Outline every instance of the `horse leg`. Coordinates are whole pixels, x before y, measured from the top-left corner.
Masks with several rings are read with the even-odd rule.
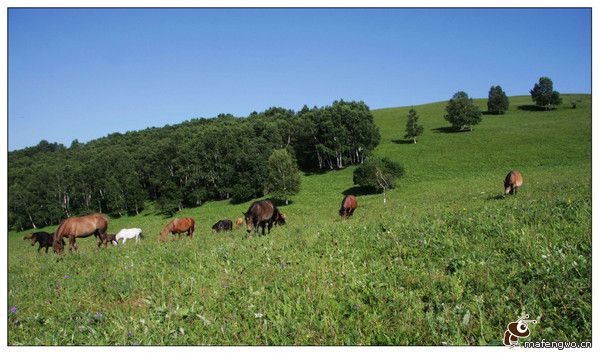
[[[72,252],[75,247],[75,237],[71,236],[69,236],[69,252]]]
[[[262,221],[261,224],[262,229],[262,233],[263,237],[265,235],[265,231],[266,221]]]
[[[270,234],[270,231],[272,227],[273,223],[274,222],[270,221],[268,223],[268,234]]]
[[[42,243],[40,241],[39,246],[37,252],[38,250],[38,254],[39,253],[42,247]]]
[[[126,242],[126,239],[128,238],[123,238],[123,244],[127,243]]]

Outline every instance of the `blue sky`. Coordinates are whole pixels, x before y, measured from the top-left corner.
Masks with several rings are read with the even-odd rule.
[[[501,85],[508,95],[526,95],[540,76],[549,76],[554,82],[555,89],[562,93],[591,93],[591,10],[587,9],[9,9],[8,23],[9,125],[8,131],[9,151],[34,145],[43,139],[68,145],[74,139],[84,142],[112,133],[177,123],[195,117],[213,117],[222,112],[242,116],[276,106],[299,110],[304,104],[322,106],[338,99],[365,101],[372,109],[410,105],[446,100],[461,89],[473,97],[486,97],[491,85]]]

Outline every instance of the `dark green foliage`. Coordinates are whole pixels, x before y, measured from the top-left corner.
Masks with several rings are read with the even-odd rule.
[[[452,99],[447,103],[446,110],[447,113],[444,117],[447,121],[451,123],[453,128],[457,130],[464,130],[468,128],[472,131],[472,126],[480,123],[482,118],[481,112],[479,109],[468,96],[465,92],[459,91],[453,95]]]
[[[497,86],[491,86],[488,96],[487,108],[489,113],[496,114],[503,114],[507,111],[509,106],[509,102],[508,98],[502,89],[499,85]]]
[[[355,169],[353,175],[353,180],[354,184],[369,189],[371,189],[383,192],[384,200],[384,204],[387,200],[386,195],[386,191],[395,187],[396,181],[399,178],[404,175],[404,168],[399,164],[385,157],[381,158],[377,157],[371,157],[363,164]]]
[[[416,137],[422,134],[424,129],[422,125],[418,124],[418,116],[415,110],[412,108],[409,112],[408,119],[406,125],[406,133],[404,137],[407,138],[413,139],[413,142],[416,143]]]
[[[379,143],[380,139],[379,131],[373,122],[373,117],[367,105],[362,102],[355,102],[335,101],[332,106],[319,108],[315,107],[309,111],[305,106],[298,116],[299,120],[297,127],[297,140],[291,142],[300,168],[307,170],[316,169],[331,169],[342,168],[346,165],[351,164],[361,163]]]
[[[234,202],[243,202],[263,195],[268,177],[268,160],[274,150],[286,148],[294,153],[294,159],[303,170],[334,169],[362,162],[379,143],[380,137],[369,108],[362,102],[335,101],[331,106],[309,109],[305,105],[299,113],[275,106],[261,113],[253,112],[246,118],[237,118],[229,114],[221,114],[213,119],[193,119],[180,124],[125,133],[115,133],[84,144],[74,140],[69,148],[42,140],[37,146],[9,152],[8,163],[9,227],[19,230],[55,224],[66,217],[94,212],[102,212],[114,216],[140,213],[147,201],[155,202],[159,213],[170,215],[183,208],[199,206],[207,201],[230,199]]]
[[[539,106],[543,107],[547,110],[553,107],[562,103],[559,92],[553,90],[553,83],[551,79],[547,77],[541,77],[530,92],[532,100]]]
[[[268,177],[264,193],[271,194],[276,198],[285,200],[287,205],[290,196],[298,193],[300,189],[300,173],[296,162],[287,149],[278,149],[273,151],[268,161]]]

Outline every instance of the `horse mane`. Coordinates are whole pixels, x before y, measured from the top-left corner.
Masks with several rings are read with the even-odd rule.
[[[161,230],[161,231],[159,235],[161,241],[164,241],[169,232],[170,232],[174,229],[176,221],[180,219],[176,218],[172,220]]]

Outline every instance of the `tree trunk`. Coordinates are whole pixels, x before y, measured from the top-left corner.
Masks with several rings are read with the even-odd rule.
[[[34,222],[33,221],[32,217],[31,216],[29,213],[27,213],[30,221],[34,229],[38,229],[37,228]]]
[[[285,204],[288,205],[288,201],[289,202],[287,198],[286,197]]]
[[[416,137],[413,137],[414,144],[416,144]]]

